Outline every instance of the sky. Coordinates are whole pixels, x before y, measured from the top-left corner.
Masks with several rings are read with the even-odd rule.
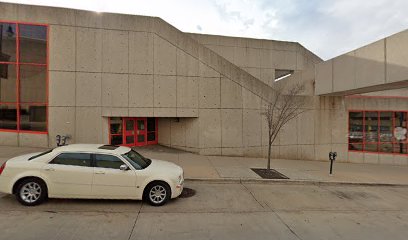
[[[8,0],[2,2],[8,2],[54,6],[105,12],[122,13],[160,17],[182,31],[197,33],[290,41],[298,42],[325,60],[329,59],[401,31],[408,28],[408,0],[172,0],[43,0]]]

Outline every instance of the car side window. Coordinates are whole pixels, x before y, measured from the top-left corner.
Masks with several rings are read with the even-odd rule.
[[[115,156],[102,154],[95,154],[95,159],[96,167],[103,168],[120,169],[120,166],[124,164],[125,164],[122,160]]]
[[[81,166],[90,167],[91,165],[91,154],[87,153],[61,153],[50,162],[50,164],[70,165],[73,166]]]

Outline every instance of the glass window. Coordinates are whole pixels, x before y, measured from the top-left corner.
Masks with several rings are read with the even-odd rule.
[[[111,138],[111,144],[114,145],[119,145],[123,144],[123,136],[121,135],[112,135]]]
[[[20,68],[20,101],[24,103],[46,103],[46,67],[41,66],[21,65]]]
[[[133,131],[134,129],[134,120],[126,120],[126,130],[129,131]]]
[[[97,154],[95,154],[96,166],[96,167],[105,168],[120,169],[120,166],[126,163],[123,162],[123,161],[116,157],[111,155]]]
[[[156,119],[154,118],[147,118],[147,131],[152,132],[152,131],[156,131]]]
[[[0,128],[2,129],[17,130],[17,112],[16,105],[4,105],[0,104]]]
[[[47,132],[47,65],[47,26],[13,23],[0,23],[0,129],[10,129],[18,131],[34,131]]]
[[[355,112],[353,111],[349,113],[349,150],[357,151],[390,153],[407,154],[408,135],[407,130],[408,125],[407,120],[407,112],[400,112],[382,111],[384,112],[375,111]]]
[[[0,64],[0,103],[14,103],[17,101],[16,94],[17,90],[16,86],[17,80],[16,73],[16,65],[8,64]]]
[[[142,155],[137,152],[133,150],[132,150],[122,155],[125,159],[129,161],[130,165],[131,163],[133,167],[140,170],[140,169],[144,169],[148,167],[151,163],[151,160],[142,156]]]
[[[365,142],[377,142],[378,140],[378,112],[365,112]]]
[[[37,106],[21,105],[20,110],[20,128],[21,130],[42,131],[46,131],[46,106]]]
[[[91,154],[85,153],[62,153],[59,155],[50,162],[50,164],[70,165],[75,166],[83,166],[90,167],[91,165]]]
[[[122,119],[117,117],[113,117],[111,118],[110,119],[110,130],[111,134],[122,134]]]
[[[147,141],[155,141],[156,139],[155,132],[151,132],[147,133]]]
[[[20,46],[20,62],[29,63],[46,64],[47,54],[47,27],[43,26],[31,25],[19,24]]]
[[[0,62],[16,62],[16,24],[10,23],[0,23]]]

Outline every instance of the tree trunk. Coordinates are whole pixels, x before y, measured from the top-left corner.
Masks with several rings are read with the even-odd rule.
[[[267,161],[268,159],[267,164],[267,169],[270,170],[270,166],[271,156],[271,145],[272,145],[270,141],[269,140],[268,149],[268,157]]]

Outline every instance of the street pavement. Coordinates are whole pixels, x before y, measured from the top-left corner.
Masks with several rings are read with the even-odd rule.
[[[167,205],[160,207],[153,207],[139,201],[81,200],[65,200],[51,199],[37,207],[25,207],[19,204],[12,195],[0,195],[0,239],[26,240],[35,239],[96,239],[100,240],[109,239],[148,239],[152,240],[173,239],[189,240],[202,239],[292,239],[296,240],[337,239],[379,240],[390,239],[408,239],[408,187],[398,186],[369,186],[299,183],[221,183],[186,181],[186,187],[196,190],[195,196],[171,200]]]

